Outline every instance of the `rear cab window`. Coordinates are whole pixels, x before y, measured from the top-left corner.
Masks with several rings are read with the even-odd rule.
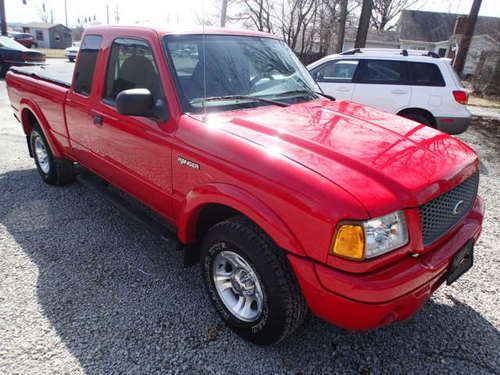
[[[326,62],[315,68],[311,72],[312,75],[317,82],[330,82],[347,83],[352,82],[353,77],[356,71],[359,61],[357,60],[349,60],[342,60],[330,61]]]
[[[75,68],[74,81],[74,90],[75,92],[84,96],[89,96],[91,92],[95,68],[97,59],[102,42],[102,36],[98,35],[87,35],[82,42],[77,63]]]
[[[378,60],[365,59],[360,60],[359,67],[356,72],[355,78],[354,78],[357,83],[377,84],[407,84],[407,73],[406,64],[404,61],[394,60]]]

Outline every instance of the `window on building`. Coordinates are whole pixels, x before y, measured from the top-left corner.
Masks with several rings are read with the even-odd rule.
[[[158,71],[151,48],[147,42],[142,40],[119,38],[114,41],[111,50],[106,74],[105,87],[103,98],[107,103],[113,103],[120,92],[124,90],[136,88],[145,88],[149,90],[156,101],[160,96],[160,79]]]
[[[44,41],[44,38],[43,31],[37,30],[35,34],[36,34],[36,40],[39,41]]]
[[[81,45],[77,64],[75,68],[75,92],[79,93],[86,96],[90,94],[92,86],[92,82],[96,63],[98,54],[102,41],[102,37],[97,35],[87,35]]]
[[[441,57],[445,57],[446,55],[447,49],[445,48],[439,48],[438,51],[438,55]]]

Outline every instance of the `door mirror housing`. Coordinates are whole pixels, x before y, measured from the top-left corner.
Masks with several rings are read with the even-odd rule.
[[[151,93],[148,89],[138,88],[140,89],[130,89],[122,91],[117,95],[116,100],[116,106],[118,113],[125,115],[133,116],[148,117],[153,117],[154,107],[154,102],[153,97]]]
[[[131,89],[125,90],[119,93],[116,98],[116,106],[118,113],[125,115],[151,118],[164,123],[168,118],[168,108],[164,99],[158,99],[155,101],[149,89],[139,88],[137,89]]]

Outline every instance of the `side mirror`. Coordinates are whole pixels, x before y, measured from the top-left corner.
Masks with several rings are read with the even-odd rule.
[[[148,89],[129,89],[120,92],[116,98],[116,106],[118,113],[125,115],[145,117],[153,117],[154,109],[154,102],[153,97],[151,93]]]
[[[164,99],[157,99],[155,102],[152,93],[147,89],[139,88],[141,89],[130,89],[122,91],[117,95],[116,102],[116,106],[118,113],[125,115],[134,116],[146,117],[155,119],[161,122],[167,121],[169,114],[167,104]]]

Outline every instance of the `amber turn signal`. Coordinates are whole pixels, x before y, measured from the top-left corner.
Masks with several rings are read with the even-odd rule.
[[[362,227],[358,225],[351,225],[347,224],[341,226],[338,228],[334,243],[332,247],[332,253],[335,255],[355,260],[364,260],[364,251],[365,245],[364,232]]]

